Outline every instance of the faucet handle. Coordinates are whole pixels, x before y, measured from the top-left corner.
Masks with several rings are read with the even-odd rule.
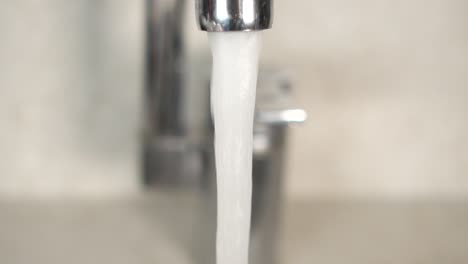
[[[256,106],[254,133],[254,138],[253,145],[254,155],[256,159],[268,159],[271,155],[275,155],[278,146],[284,144],[284,138],[287,132],[287,125],[293,123],[302,123],[306,121],[307,117],[306,111],[297,107],[291,97],[292,91],[292,87],[291,80],[288,74],[284,71],[273,68],[264,68],[259,73],[257,89]]]
[[[294,103],[291,97],[292,89],[291,79],[285,71],[279,70],[272,68],[267,68],[260,71],[258,80],[256,102],[257,107],[255,119],[256,123],[268,125],[284,125],[292,123],[302,123],[307,119],[307,115],[306,111],[297,107]]]

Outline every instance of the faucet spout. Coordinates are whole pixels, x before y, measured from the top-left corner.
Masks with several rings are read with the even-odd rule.
[[[248,31],[257,31],[271,28],[273,20],[273,0],[196,0],[196,7],[198,22],[201,30],[212,32]]]

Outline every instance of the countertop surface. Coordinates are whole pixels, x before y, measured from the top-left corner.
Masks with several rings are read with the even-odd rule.
[[[386,263],[415,264],[468,263],[468,203],[460,201],[393,201],[387,200],[365,201],[329,201],[297,202],[287,204],[284,217],[282,263],[353,264],[382,264]]]
[[[42,264],[66,263],[71,264],[93,263],[134,264],[159,263],[186,264],[195,263],[193,250],[186,250],[195,242],[180,238],[189,238],[194,227],[187,223],[187,218],[176,213],[168,204],[175,204],[167,198],[150,196],[133,199],[124,199],[109,201],[0,201],[0,262],[11,264],[29,263]],[[355,263],[387,263],[410,264],[468,263],[468,203],[459,201],[415,201],[411,202],[397,201],[333,201],[318,200],[288,202],[284,204],[280,239],[280,263],[318,263],[322,264]],[[184,200],[185,208],[176,208],[194,215],[197,207],[192,199],[179,198]]]

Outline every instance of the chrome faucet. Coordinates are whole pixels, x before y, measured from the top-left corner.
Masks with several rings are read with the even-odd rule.
[[[175,197],[183,193],[194,193],[194,199],[199,201],[198,216],[189,215],[195,231],[186,235],[191,242],[187,245],[194,253],[194,259],[201,264],[211,264],[215,262],[216,192],[213,145],[213,131],[209,109],[209,89],[210,67],[209,63],[198,65],[203,79],[200,86],[188,81],[189,70],[185,53],[186,43],[183,29],[185,0],[147,0],[147,33],[146,102],[145,106],[146,118],[146,126],[143,144],[144,182],[148,189],[155,192],[173,193]],[[250,264],[275,264],[275,249],[278,238],[276,231],[278,226],[285,150],[286,144],[287,124],[305,121],[306,115],[303,110],[291,108],[287,99],[290,92],[289,79],[275,70],[262,70],[259,75],[254,133],[252,218],[251,231]],[[247,31],[262,30],[270,28],[272,24],[272,0],[196,0],[197,19],[201,30],[212,32]],[[200,113],[199,118],[192,120],[188,117],[192,113]]]

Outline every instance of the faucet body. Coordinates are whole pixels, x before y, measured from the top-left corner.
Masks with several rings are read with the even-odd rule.
[[[183,211],[177,212],[193,226],[193,233],[183,235],[187,250],[192,253],[197,264],[215,264],[216,198],[216,184],[213,143],[213,128],[209,111],[209,86],[210,70],[209,59],[195,67],[207,70],[197,73],[202,80],[198,84],[188,81],[189,66],[185,52],[187,43],[184,36],[183,24],[185,0],[147,0],[146,85],[146,99],[145,108],[146,124],[143,143],[143,177],[146,188],[152,192],[161,192],[176,197],[190,193],[198,206],[192,209],[199,213],[190,215]],[[257,105],[254,129],[253,175],[250,264],[272,264],[276,263],[275,248],[278,240],[277,231],[281,201],[281,191],[285,150],[286,144],[287,124],[293,122],[301,122],[306,118],[302,110],[292,110],[280,102],[284,102],[290,89],[288,79],[273,71],[260,73],[257,94]],[[196,9],[201,30],[218,32],[260,30],[270,28],[272,9],[270,0],[196,0]],[[187,116],[193,112],[202,114],[195,122]],[[223,8],[227,17],[222,18]],[[178,208],[171,208],[172,211],[183,210]]]

